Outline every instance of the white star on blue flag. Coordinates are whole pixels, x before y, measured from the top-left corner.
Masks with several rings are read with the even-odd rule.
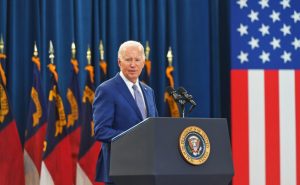
[[[282,0],[278,1],[260,0],[246,1],[248,0],[231,0],[235,3],[231,3],[231,14],[237,16],[231,16],[231,39],[232,61],[232,69],[300,69],[300,0]]]

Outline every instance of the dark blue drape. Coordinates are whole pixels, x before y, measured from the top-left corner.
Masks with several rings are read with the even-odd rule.
[[[5,43],[7,56],[6,73],[8,80],[8,91],[13,107],[13,112],[18,124],[21,138],[23,138],[32,81],[32,71],[33,65],[31,61],[34,41],[37,43],[42,66],[41,71],[45,97],[48,97],[50,74],[47,68],[48,60],[49,39],[53,41],[55,52],[55,62],[59,76],[59,87],[65,102],[66,89],[71,77],[71,42],[75,41],[77,49],[77,57],[80,69],[79,75],[81,91],[86,77],[84,69],[87,62],[86,57],[87,48],[90,47],[92,52],[92,61],[95,68],[96,85],[100,84],[99,51],[99,41],[103,40],[105,51],[105,59],[108,63],[108,74],[110,78],[119,71],[117,63],[117,51],[120,44],[128,39],[137,40],[144,44],[149,41],[151,49],[150,56],[152,63],[152,70],[150,85],[155,90],[159,114],[164,117],[166,108],[163,95],[167,82],[165,71],[167,64],[166,55],[169,47],[172,47],[174,57],[173,59],[175,87],[183,86],[194,96],[198,106],[190,116],[197,117],[219,117],[228,115],[228,91],[228,61],[224,59],[220,60],[222,53],[220,47],[220,36],[224,35],[219,26],[220,8],[219,0],[62,0],[0,0],[0,32],[3,36]],[[226,4],[225,0],[222,4]]]

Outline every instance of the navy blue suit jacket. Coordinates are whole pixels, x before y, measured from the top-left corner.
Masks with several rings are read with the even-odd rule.
[[[109,177],[110,155],[110,142],[112,138],[125,131],[143,120],[142,116],[136,103],[132,95],[129,90],[124,81],[118,73],[116,76],[98,86],[95,93],[95,97],[93,105],[93,118],[95,125],[95,139],[102,142],[102,147],[98,158],[96,170],[96,181],[105,182],[111,182],[111,179]],[[155,102],[155,98],[153,90],[148,86],[143,83],[139,83],[142,90],[147,110],[147,117],[154,117],[158,116]]]

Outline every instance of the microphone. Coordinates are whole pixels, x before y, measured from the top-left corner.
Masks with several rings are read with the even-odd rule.
[[[194,106],[196,106],[197,105],[195,101],[193,99],[192,95],[189,95],[186,90],[182,87],[179,87],[177,91],[183,98]]]
[[[168,86],[166,89],[167,92],[171,95],[172,95],[172,96],[176,102],[177,102],[182,99],[182,96],[175,91],[172,87]]]

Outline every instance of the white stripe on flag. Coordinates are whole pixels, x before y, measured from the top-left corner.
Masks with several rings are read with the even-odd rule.
[[[265,149],[265,102],[264,95],[265,97],[264,90],[264,70],[249,70],[248,74],[248,78],[249,106],[249,167],[249,177],[250,185],[264,185],[266,181],[265,180]]]
[[[54,185],[53,179],[52,178],[44,162],[45,161],[42,161],[41,172],[40,185]]]
[[[77,163],[76,176],[76,185],[93,185],[92,183],[84,171],[80,166],[81,165]]]
[[[279,70],[279,94],[280,98],[279,102],[280,106],[280,173],[281,185],[296,185],[296,136],[295,105],[295,75],[294,70]]]
[[[40,184],[39,173],[33,161],[28,153],[25,148],[24,153],[24,158],[25,174],[25,184],[28,185],[38,185]]]

